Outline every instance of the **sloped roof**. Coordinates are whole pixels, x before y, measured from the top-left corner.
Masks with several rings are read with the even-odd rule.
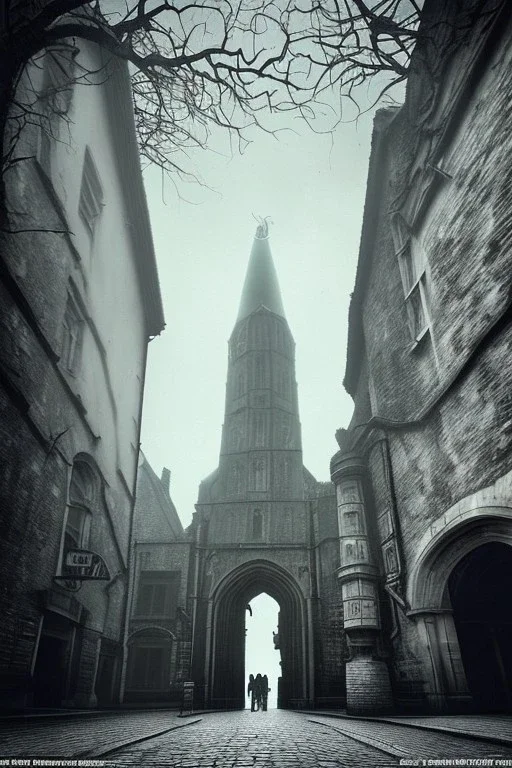
[[[156,540],[154,535],[161,536],[173,540],[179,540],[183,538],[184,530],[176,509],[161,480],[156,474],[145,457],[138,470],[136,509],[136,527],[139,531],[143,529],[147,530],[149,539]],[[140,540],[140,534],[136,537]]]

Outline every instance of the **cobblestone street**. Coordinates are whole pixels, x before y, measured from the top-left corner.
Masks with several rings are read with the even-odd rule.
[[[415,718],[410,722],[423,727],[409,727],[400,722],[358,720],[277,710],[265,713],[235,712],[208,713],[179,719],[174,712],[135,712],[79,715],[57,718],[32,718],[25,721],[3,721],[0,734],[0,757],[60,757],[104,760],[112,768],[150,767],[167,766],[171,768],[234,768],[248,766],[259,768],[285,768],[289,766],[324,768],[395,765],[436,758],[467,759],[506,758],[512,766],[512,746],[479,740],[473,734],[480,733],[490,739],[512,739],[512,719],[507,717],[487,718]],[[426,726],[436,728],[450,728],[451,733],[435,730],[426,730]]]

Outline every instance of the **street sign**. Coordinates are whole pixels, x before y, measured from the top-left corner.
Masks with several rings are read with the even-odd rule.
[[[60,577],[56,577],[61,580],[85,581],[86,580],[110,580],[110,574],[107,566],[104,560],[99,554],[92,551],[79,549],[67,550],[64,555]]]
[[[82,566],[90,568],[93,562],[93,553],[88,551],[78,550],[70,550],[66,553],[65,562],[65,566]]]

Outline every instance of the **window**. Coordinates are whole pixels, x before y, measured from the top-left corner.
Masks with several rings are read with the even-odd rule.
[[[230,438],[229,449],[232,451],[237,451],[239,448],[240,433],[239,429],[237,425],[233,425],[230,430]]]
[[[230,477],[230,485],[231,493],[236,495],[240,492],[242,485],[242,472],[240,464],[236,462],[231,466]]]
[[[140,574],[136,608],[136,614],[140,616],[156,616],[174,618],[177,604],[180,580],[180,571],[141,571]]]
[[[85,151],[79,205],[79,213],[87,228],[91,236],[93,235],[98,217],[100,215],[103,205],[103,192],[97,171],[91,153],[87,147]]]
[[[252,480],[253,490],[260,491],[265,491],[267,488],[266,463],[263,458],[255,458],[252,463]]]
[[[287,399],[289,399],[290,395],[289,387],[290,383],[290,378],[287,370],[282,369],[278,369],[277,374],[277,388],[278,394]]]
[[[61,353],[60,358],[62,364],[68,372],[74,374],[78,371],[83,338],[84,322],[79,310],[71,295],[69,294],[63,320],[63,327]]]
[[[57,572],[60,575],[67,551],[71,550],[88,548],[91,528],[92,511],[95,507],[98,490],[98,480],[88,463],[82,460],[76,460],[73,466],[64,523],[64,528]]]
[[[70,505],[68,508],[64,538],[64,552],[75,549],[86,549],[88,545],[90,526],[90,513],[88,509],[84,507],[74,505]]]
[[[171,638],[162,636],[155,632],[137,635],[129,644],[127,689],[135,691],[139,690],[168,691],[170,679],[174,672],[173,653],[173,644]]]
[[[252,539],[257,540],[261,540],[263,537],[263,518],[262,514],[260,510],[255,510],[252,517]]]
[[[138,689],[158,689],[165,688],[167,682],[164,677],[164,657],[165,649],[162,647],[135,647],[131,649],[132,653],[131,674],[131,688]]]
[[[265,387],[265,355],[258,354],[254,360],[254,385],[256,389],[260,389]]]
[[[424,251],[401,216],[397,214],[392,222],[392,227],[405,297],[406,306],[411,337],[416,344],[430,329],[429,298],[427,267],[427,262]]]
[[[253,417],[254,419],[254,431],[255,447],[264,447],[265,443],[265,415],[260,412],[256,412]]]
[[[96,479],[91,469],[86,462],[77,460],[73,467],[69,492],[69,498],[64,535],[64,551],[71,549],[82,549],[87,548],[89,540],[91,512],[91,508],[94,504],[96,489]]]

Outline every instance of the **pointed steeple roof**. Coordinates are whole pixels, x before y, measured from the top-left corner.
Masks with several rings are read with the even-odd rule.
[[[246,317],[256,310],[262,305],[274,313],[284,317],[284,309],[277,277],[268,241],[268,223],[265,220],[258,226],[252,248],[242,293],[237,322]]]

